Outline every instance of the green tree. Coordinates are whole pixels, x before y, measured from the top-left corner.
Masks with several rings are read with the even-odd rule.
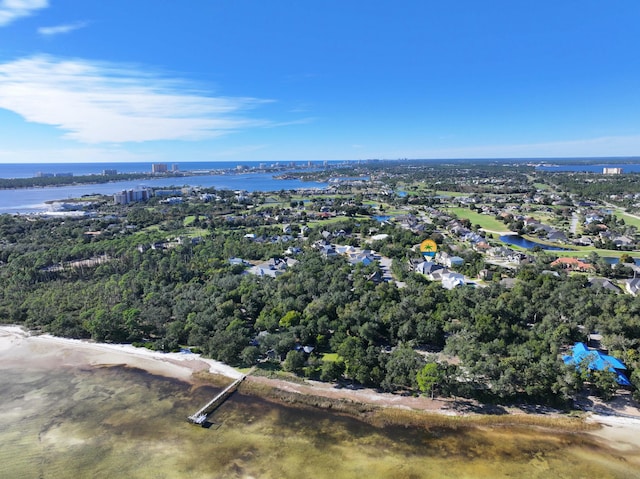
[[[301,372],[306,363],[305,355],[302,351],[290,350],[287,354],[285,359],[283,363],[283,368],[285,371],[292,372],[297,374]]]
[[[617,376],[614,371],[606,370],[601,371],[594,371],[591,378],[592,383],[596,389],[596,393],[604,400],[610,400],[615,394],[618,387]]]
[[[424,359],[410,347],[406,345],[401,345],[392,352],[386,362],[386,373],[381,385],[385,390],[393,390],[405,388],[410,389],[417,387],[416,378],[417,373],[424,363]]]
[[[341,359],[336,361],[326,361],[322,364],[320,376],[320,380],[327,382],[332,382],[337,381],[342,378],[345,371],[345,364]]]
[[[423,368],[419,370],[416,376],[416,380],[418,387],[422,393],[429,393],[432,399],[433,399],[436,387],[440,385],[444,378],[443,371],[437,362],[428,362]]]
[[[298,325],[301,319],[301,315],[298,311],[290,310],[281,318],[279,322],[279,326],[287,328],[289,327]]]
[[[258,347],[254,346],[246,346],[242,351],[240,355],[240,359],[244,366],[250,366],[256,363],[256,362],[260,356],[260,352]]]

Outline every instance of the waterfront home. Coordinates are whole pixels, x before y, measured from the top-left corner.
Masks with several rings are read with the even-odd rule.
[[[626,386],[632,386],[624,371],[627,370],[626,366],[618,359],[612,356],[607,355],[597,350],[588,348],[584,343],[579,342],[574,344],[571,355],[567,355],[562,358],[565,364],[573,365],[580,370],[585,367],[590,371],[610,371],[616,374],[616,380],[619,385]]]
[[[550,242],[551,241],[564,243],[567,242],[567,238],[564,232],[555,230],[547,233],[547,238]]]
[[[635,240],[625,235],[621,235],[612,239],[613,243],[618,247],[631,247],[635,245]]]

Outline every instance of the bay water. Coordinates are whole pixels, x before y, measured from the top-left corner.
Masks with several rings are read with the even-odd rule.
[[[37,351],[32,362],[24,360],[19,368],[14,361],[0,363],[0,476],[10,478],[301,478],[492,478],[632,478],[640,475],[635,465],[638,457],[606,448],[587,434],[556,432],[528,427],[494,427],[488,428],[373,426],[362,421],[325,410],[286,407],[237,392],[210,417],[213,426],[207,429],[191,425],[185,419],[220,390],[210,386],[198,386],[122,366],[100,367],[51,366],[37,360]]]

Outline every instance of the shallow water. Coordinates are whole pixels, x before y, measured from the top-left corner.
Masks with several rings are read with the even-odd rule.
[[[301,410],[279,406],[237,393],[210,418],[214,425],[208,429],[192,426],[185,419],[218,391],[215,387],[194,388],[188,384],[121,367],[74,369],[4,368],[0,364],[0,476],[15,478],[302,478],[521,478],[627,478],[640,476],[628,457],[605,450],[584,435],[556,434],[523,428],[504,428],[453,430],[438,428],[375,427],[353,419],[317,410]]]

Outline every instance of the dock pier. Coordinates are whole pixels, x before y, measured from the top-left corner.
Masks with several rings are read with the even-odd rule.
[[[195,413],[187,418],[194,425],[204,426],[209,415],[218,407],[237,389],[240,384],[246,377],[246,374],[237,379],[216,396],[203,407]]]

